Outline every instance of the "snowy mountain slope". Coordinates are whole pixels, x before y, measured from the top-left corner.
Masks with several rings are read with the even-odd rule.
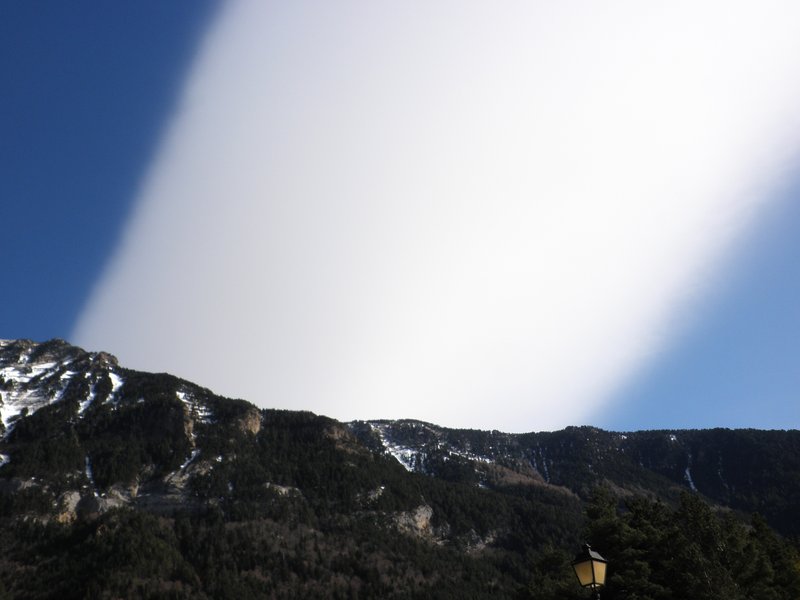
[[[800,431],[712,430],[645,431],[620,433],[604,431],[593,427],[569,427],[563,431],[520,434],[509,434],[497,431],[457,430],[412,420],[353,422],[348,425],[355,435],[374,451],[393,457],[408,470],[454,481],[471,482],[477,485],[494,486],[511,481],[562,488],[587,498],[596,485],[610,485],[623,494],[652,494],[674,502],[684,490],[701,494],[715,503],[748,513],[761,512],[778,528],[793,535],[800,533],[796,512],[800,507]]]
[[[73,519],[76,497],[95,511],[124,504],[162,511],[187,506],[211,495],[222,499],[236,493],[233,463],[264,444],[264,425],[282,412],[260,410],[246,402],[221,398],[208,390],[169,375],[142,373],[125,369],[108,353],[84,351],[58,339],[43,343],[4,340],[0,344],[0,488],[35,487],[43,498]],[[776,528],[790,534],[800,533],[795,514],[800,504],[800,432],[740,430],[609,432],[590,427],[572,427],[556,432],[509,434],[497,431],[457,430],[412,420],[357,421],[343,425],[323,418],[315,435],[331,436],[339,450],[397,461],[409,475],[419,474],[480,489],[503,490],[520,485],[587,500],[597,485],[610,486],[622,495],[646,493],[673,503],[684,490],[701,494],[717,504],[746,512],[761,511]],[[296,487],[290,478],[264,475],[261,485],[271,490]],[[380,485],[356,493],[372,498]],[[295,431],[279,435],[301,435]]]
[[[87,353],[62,341],[56,340],[43,344],[38,344],[25,340],[18,341],[0,340],[0,413],[0,431],[6,436],[18,419],[33,413],[45,406],[61,401],[67,392],[80,389],[84,391],[80,406],[80,414],[100,395],[100,402],[112,398],[122,384],[116,359],[105,353]]]
[[[750,543],[768,553],[766,574],[787,572],[778,565],[796,563],[794,551],[744,514],[758,510],[778,532],[797,535],[800,502],[800,432],[744,430],[609,432],[589,427],[516,435],[496,431],[456,430],[414,420],[340,422],[308,412],[260,409],[245,401],[229,399],[171,375],[138,372],[124,368],[109,354],[88,352],[60,342],[0,341],[0,597],[50,598],[115,597],[237,598],[250,597],[390,597],[579,599],[586,596],[573,580],[568,560],[585,538],[597,498],[609,500],[611,513],[624,505],[616,519],[633,519],[631,509],[671,516],[646,530],[655,535],[675,518],[700,518],[712,535],[683,545],[692,557],[716,550],[736,530],[738,549],[752,531],[761,532]],[[728,552],[715,563],[721,576],[756,589]],[[797,583],[768,581],[781,600],[798,597],[800,571]],[[691,587],[678,587],[673,597],[699,597]],[[619,565],[629,550],[628,539],[623,541],[614,560]],[[615,535],[597,541],[613,551]],[[662,574],[665,581],[677,580],[672,571]],[[651,583],[643,574],[641,591]],[[645,497],[659,501],[649,509]]]
[[[61,519],[72,520],[81,512],[101,512],[115,506],[134,505],[154,510],[166,510],[193,505],[188,483],[193,475],[210,473],[222,460],[217,449],[202,451],[203,441],[231,428],[255,432],[261,424],[257,409],[240,401],[223,401],[209,391],[169,375],[140,373],[122,368],[112,355],[102,352],[86,352],[59,339],[39,344],[26,340],[2,340],[0,350],[0,492],[24,489],[36,494],[40,506],[51,505]],[[217,419],[215,408],[222,405],[225,418]]]

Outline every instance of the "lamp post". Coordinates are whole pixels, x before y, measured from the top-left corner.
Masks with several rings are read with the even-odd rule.
[[[594,600],[600,600],[599,588],[605,584],[607,562],[600,554],[593,550],[588,544],[584,544],[582,552],[578,554],[572,562],[572,566],[581,585],[585,588],[591,588]]]

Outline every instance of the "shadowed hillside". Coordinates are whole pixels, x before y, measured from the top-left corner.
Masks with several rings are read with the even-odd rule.
[[[258,598],[265,597],[404,598],[585,598],[569,568],[570,558],[586,538],[612,562],[604,598],[797,598],[800,593],[797,511],[800,486],[800,434],[796,431],[715,430],[614,433],[581,426],[557,432],[521,434],[449,429],[415,421],[340,422],[310,413],[259,409],[245,401],[225,399],[175,376],[128,371],[107,353],[88,353],[57,339],[40,345],[29,341],[0,341],[0,520],[0,596],[35,598]]]

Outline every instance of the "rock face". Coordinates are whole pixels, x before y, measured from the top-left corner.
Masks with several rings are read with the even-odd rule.
[[[240,420],[239,422],[241,430],[254,435],[258,434],[261,428],[261,414],[259,410],[254,407],[251,407]]]
[[[369,485],[348,487],[336,501],[393,516],[396,528],[410,535],[433,538],[445,535],[444,519],[433,498],[407,493],[399,501],[385,479],[387,461],[409,478],[427,477],[477,490],[526,489],[553,502],[578,506],[600,484],[622,496],[644,492],[672,502],[684,491],[701,494],[718,504],[748,513],[761,512],[782,534],[800,535],[796,509],[800,491],[800,431],[705,430],[617,433],[575,426],[559,432],[508,434],[496,431],[454,430],[413,420],[341,423],[304,412],[261,410],[247,402],[222,398],[203,388],[170,375],[142,373],[122,368],[111,354],[85,351],[58,340],[38,344],[27,340],[0,340],[0,501],[7,501],[9,511],[25,515],[36,513],[63,521],[99,514],[124,505],[159,512],[224,505],[239,497],[251,502],[303,502],[325,487],[319,482],[333,470],[318,461],[333,461],[345,470],[336,476],[347,482],[369,475]],[[485,542],[489,531],[484,528],[473,548]],[[314,483],[306,489],[295,480],[303,477]],[[307,449],[317,443],[316,454]]]
[[[493,488],[500,486],[534,486],[585,499],[598,484],[610,487],[623,496],[648,492],[673,501],[684,491],[702,494],[716,503],[749,513],[759,512],[784,534],[800,535],[800,523],[793,514],[794,501],[787,502],[787,497],[800,498],[800,431],[715,430],[610,432],[591,427],[569,427],[563,431],[522,434],[507,434],[499,431],[455,430],[413,420],[381,421],[356,421],[348,424],[357,439],[375,452],[394,457],[410,471],[448,480]]]
[[[222,400],[206,390],[168,375],[152,375],[123,369],[112,355],[104,352],[88,353],[59,339],[39,344],[26,340],[0,340],[0,492],[17,498],[21,489],[37,497],[36,506],[48,505],[53,507],[50,517],[62,522],[91,518],[119,506],[140,506],[157,511],[194,506],[190,483],[195,476],[203,477],[218,463],[202,456],[203,439],[215,428],[222,432],[233,430],[257,434],[260,428],[261,412],[253,405],[231,401],[226,417],[214,426],[214,407]],[[19,510],[27,511],[23,502]]]
[[[105,402],[116,389],[120,370],[114,357],[106,353],[88,353],[61,340],[55,340],[41,344],[25,340],[14,341],[0,340],[0,430],[5,436],[19,419],[31,414],[50,404],[79,398],[79,412],[83,412],[94,402]]]
[[[434,538],[434,533],[431,524],[431,520],[433,516],[433,509],[427,505],[420,505],[413,510],[399,513],[395,518],[395,523],[399,531],[408,535],[425,538]]]
[[[62,493],[58,500],[58,511],[55,518],[59,523],[68,523],[74,521],[77,517],[77,508],[81,500],[81,495],[76,489]]]

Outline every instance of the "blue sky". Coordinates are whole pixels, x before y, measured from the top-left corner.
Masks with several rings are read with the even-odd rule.
[[[652,362],[628,382],[616,396],[615,403],[597,414],[597,422],[608,428],[627,430],[642,428],[723,427],[796,428],[800,420],[800,402],[796,394],[800,386],[800,364],[797,360],[800,328],[800,219],[800,181],[788,185],[733,252],[717,285],[688,318],[689,322],[678,326],[683,330]]]
[[[654,14],[620,1],[595,14],[589,4],[547,12],[537,3],[494,9],[459,3],[327,7],[309,2],[287,8],[268,3],[192,1],[124,4],[11,2],[0,5],[0,73],[5,84],[0,107],[0,185],[4,278],[0,338],[61,338],[116,354],[131,367],[174,372],[228,395],[245,397],[261,405],[313,410],[340,418],[416,417],[447,425],[525,431],[587,423],[618,430],[670,427],[797,427],[800,422],[798,344],[800,329],[800,182],[795,165],[800,138],[792,32],[778,2],[760,11],[732,10],[729,24],[685,6]]]
[[[14,286],[6,285],[0,327],[5,338],[67,338],[93,284],[100,273],[121,232],[142,175],[155,148],[159,134],[176,99],[200,35],[214,13],[215,1],[173,2],[146,1],[116,5],[87,1],[65,3],[36,1],[4,2],[0,7],[0,72],[4,81],[0,117],[0,196],[3,200],[4,233],[0,239],[0,252]]]

